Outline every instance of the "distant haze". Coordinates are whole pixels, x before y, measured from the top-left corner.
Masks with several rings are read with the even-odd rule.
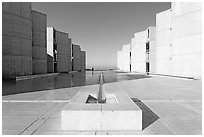
[[[81,49],[86,51],[87,69],[93,67],[97,69],[117,68],[117,51],[121,49],[123,45],[130,43],[131,39],[135,32],[143,30],[150,26],[156,26],[156,13],[169,9],[171,4],[166,2],[161,3],[159,2],[155,2],[151,3],[147,2],[141,3],[142,2],[125,3],[119,2],[103,3],[97,2],[93,3],[89,2],[65,3],[60,2],[56,3],[47,3],[36,2],[32,3],[32,8],[41,12],[47,14],[47,25],[52,26],[61,31],[69,33],[73,43],[81,45]]]

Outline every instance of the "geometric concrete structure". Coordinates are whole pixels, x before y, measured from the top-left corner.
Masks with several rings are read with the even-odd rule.
[[[172,75],[180,76],[195,77],[202,77],[202,3],[200,2],[178,2],[174,3],[174,1],[171,5],[172,13],[172,34],[171,38],[172,44]]]
[[[135,33],[134,38],[131,39],[131,59],[124,57],[124,53],[123,50],[118,52],[117,57],[118,70],[127,70],[127,62],[131,62],[131,71],[142,72],[147,72],[159,74],[176,76],[187,77],[201,78],[202,74],[202,11],[202,4],[198,2],[171,2],[171,9],[166,10],[162,12],[156,14],[156,27],[151,27],[147,28],[147,30]]]
[[[134,38],[132,38],[131,43],[131,59],[132,71],[141,72],[146,72],[146,47],[147,35],[146,30],[144,31],[138,32],[134,34]]]
[[[131,39],[131,63],[132,71],[141,72],[149,72],[154,73],[156,69],[155,62],[156,64],[155,57],[155,27],[152,26],[143,31],[135,33],[134,38]]]
[[[114,96],[116,101],[108,101],[105,103],[100,104],[100,103],[93,104],[89,103],[86,103],[87,99],[90,94],[96,94],[96,91],[91,91],[89,92],[78,92],[68,105],[64,107],[62,111],[61,112],[61,130],[80,131],[115,131],[120,130],[118,131],[129,130],[142,130],[142,110],[136,105],[134,103],[125,93],[120,92],[116,92],[109,94],[106,95],[107,99]]]
[[[123,70],[121,69],[122,67],[122,51],[118,51],[117,54],[117,69],[119,70]]]
[[[32,44],[32,71],[33,73],[31,74],[43,74],[47,73],[47,46],[46,42],[47,42],[46,38],[46,34],[47,20],[46,14],[45,14],[32,10]]]
[[[156,71],[156,56],[155,58],[156,54],[156,27],[154,26],[149,26],[151,27],[147,28],[148,38],[147,36],[146,47],[146,72],[155,73]]]
[[[67,72],[71,71],[71,40],[72,39],[68,38],[68,34],[57,30],[52,27],[47,27],[47,52],[48,62],[47,60],[48,69],[47,67],[48,72],[52,73],[53,72]]]
[[[80,65],[80,61],[81,49],[79,45],[72,44],[72,71],[77,71],[81,70]]]
[[[165,11],[157,14],[156,17],[157,30],[156,33],[156,73],[168,75],[180,76],[191,77],[201,77],[202,73],[202,33],[202,8],[201,3],[191,2],[173,2],[171,5],[171,9]]]
[[[100,72],[99,83],[97,90],[99,91],[85,91],[78,92],[68,105],[64,107],[64,108],[61,112],[61,129],[64,130],[93,131],[98,130],[96,131],[120,130],[118,131],[125,130],[142,130],[142,111],[129,97],[129,96],[122,92],[110,91],[105,91],[106,87],[103,84],[103,72]]]
[[[131,45],[129,44],[125,45],[124,44],[121,51],[118,51],[117,56],[117,68],[120,70],[129,72],[130,70],[131,72],[131,65],[130,60],[131,62],[130,58],[131,60]]]
[[[122,50],[122,61],[123,59],[122,63],[123,62],[122,66],[122,70],[125,71],[129,72],[130,70],[131,72],[131,66],[130,62],[131,56],[130,58],[131,52],[131,45],[129,44],[125,45],[123,45]]]
[[[80,70],[82,71],[86,71],[86,52],[85,51],[81,51],[80,58]]]
[[[52,73],[55,72],[54,69],[54,53],[55,55],[54,47],[55,43],[54,39],[55,37],[53,36],[55,36],[54,32],[54,28],[52,27],[47,27],[47,71],[48,73]]]
[[[2,77],[5,78],[15,78],[16,76],[31,75],[32,73],[32,24],[31,7],[31,3],[13,2],[3,2],[2,5]]]
[[[57,59],[57,68],[58,72],[69,72],[71,69],[71,39],[68,38],[68,34],[60,31],[56,30],[56,37]]]
[[[172,50],[171,33],[172,28],[171,25],[171,9],[164,11],[157,14],[156,15],[156,73],[170,75],[172,75]]]

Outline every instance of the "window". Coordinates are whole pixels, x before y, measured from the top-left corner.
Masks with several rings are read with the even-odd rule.
[[[146,42],[146,52],[149,52],[149,47],[150,49],[149,45],[149,41],[147,44]]]

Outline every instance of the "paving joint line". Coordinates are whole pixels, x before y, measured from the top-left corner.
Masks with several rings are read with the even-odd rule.
[[[48,113],[49,115],[49,111],[53,110],[53,108],[54,108],[59,104],[54,104],[56,105],[51,106],[45,113],[40,116],[33,122],[20,133],[19,135],[23,135],[28,134],[33,131],[28,129],[32,128],[30,129],[32,129],[33,126],[37,126],[35,125],[39,123],[37,122],[40,122],[41,118],[43,121],[44,119],[45,118]]]

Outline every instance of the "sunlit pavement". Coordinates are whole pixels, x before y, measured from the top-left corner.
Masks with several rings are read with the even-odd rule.
[[[67,134],[71,135],[90,134],[104,135],[131,134],[166,134],[164,135],[173,134],[202,134],[202,80],[190,80],[155,76],[131,78],[135,76],[127,73],[121,73],[105,72],[104,74],[106,83],[104,88],[108,91],[122,91],[127,93],[130,97],[143,111],[143,130],[141,131],[89,131],[84,132],[66,131],[61,131],[61,118],[60,113],[62,108],[69,103],[69,100],[74,97],[78,91],[97,91],[97,84],[88,84],[84,86],[80,86],[48,90],[37,92],[29,92],[21,94],[13,94],[2,97],[2,135],[10,134],[42,134],[40,135],[49,134]],[[96,82],[98,74],[96,73],[92,78],[91,74],[86,80],[86,83],[91,83]]]

